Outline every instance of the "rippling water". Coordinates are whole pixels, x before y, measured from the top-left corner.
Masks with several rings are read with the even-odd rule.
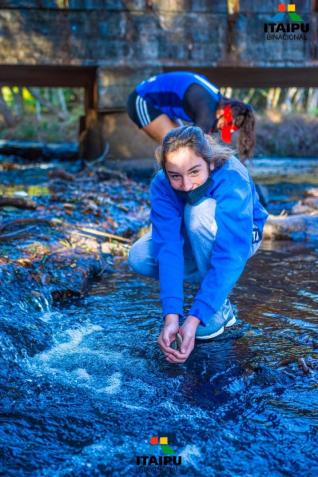
[[[118,263],[115,273],[94,284],[86,299],[72,301],[63,307],[54,305],[45,287],[30,290],[31,284],[12,270],[4,280],[0,296],[0,476],[58,477],[166,475],[190,476],[318,476],[317,446],[318,442],[318,289],[317,280],[318,244],[290,243],[267,244],[250,262],[231,297],[238,315],[237,324],[211,343],[198,345],[185,365],[172,365],[166,362],[156,343],[162,322],[157,283],[130,273],[125,263]],[[14,169],[0,171],[0,193],[11,195],[22,189],[33,195],[47,196],[47,168],[53,165],[26,165],[19,173]],[[314,171],[297,182],[283,176],[265,180],[271,200],[268,208],[277,214],[282,208],[289,209],[313,183]],[[160,455],[160,446],[149,445],[150,436],[169,436],[173,450],[182,458],[182,464],[174,468],[136,465],[136,456]],[[196,290],[188,285],[186,291],[189,304]],[[268,164],[264,164],[264,173],[268,174]]]
[[[0,431],[2,471],[5,476],[31,475],[36,476],[162,475],[199,476],[205,475],[240,476],[256,476],[317,475],[318,386],[317,382],[318,344],[318,294],[317,279],[318,247],[283,243],[273,246],[267,245],[250,262],[232,296],[239,318],[237,324],[211,343],[198,345],[185,365],[172,365],[166,362],[156,344],[161,325],[161,318],[157,282],[131,274],[124,263],[117,265],[116,273],[95,284],[86,298],[57,309],[42,301],[33,306],[32,321],[28,310],[8,303],[7,316],[3,316],[1,336],[1,426]],[[150,436],[174,434],[173,450],[182,457],[182,464],[172,469],[163,469],[154,465],[142,468],[136,464],[136,456],[159,455],[159,447],[149,445]],[[303,357],[310,366],[308,375],[298,366],[297,358]],[[185,291],[190,301],[195,289],[189,285]]]

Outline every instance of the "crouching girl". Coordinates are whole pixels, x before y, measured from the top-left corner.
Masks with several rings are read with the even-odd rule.
[[[166,135],[155,153],[161,169],[153,179],[150,190],[152,231],[142,237],[132,246],[129,257],[129,263],[136,272],[159,279],[161,300],[164,318],[164,324],[157,343],[170,363],[184,363],[194,348],[195,340],[209,340],[219,335],[236,321],[228,296],[244,269],[246,262],[259,249],[264,224],[268,214],[259,202],[252,179],[244,165],[234,156],[229,148],[219,145],[198,127],[184,126],[172,130]],[[188,314],[181,327],[179,321],[183,314],[183,280],[199,282],[199,288]],[[171,343],[175,341],[177,332],[182,336],[181,350],[171,348]]]

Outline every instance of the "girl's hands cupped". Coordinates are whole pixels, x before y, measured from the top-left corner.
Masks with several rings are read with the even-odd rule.
[[[165,355],[168,362],[178,364],[184,363],[190,355],[194,347],[195,341],[195,335],[197,327],[200,323],[200,320],[190,315],[185,321],[183,325],[179,329],[178,315],[167,315],[165,324],[158,338],[158,344]],[[179,332],[182,337],[182,343],[180,352],[170,347],[171,343],[176,339],[176,333]]]

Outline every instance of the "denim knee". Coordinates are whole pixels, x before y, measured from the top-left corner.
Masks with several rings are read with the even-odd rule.
[[[212,240],[215,239],[216,234],[217,230],[217,225],[215,219],[216,200],[209,198],[204,198],[202,201],[195,205],[187,204],[184,211],[184,217],[187,230],[190,235],[194,233],[199,233],[203,229],[210,232]]]
[[[138,273],[142,273],[140,271],[140,265],[141,261],[140,258],[140,254],[138,250],[138,241],[131,246],[128,257],[128,263],[132,270]]]

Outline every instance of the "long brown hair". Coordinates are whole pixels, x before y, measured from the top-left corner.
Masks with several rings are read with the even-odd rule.
[[[202,129],[196,126],[184,126],[175,128],[168,132],[156,150],[155,155],[157,162],[164,171],[167,154],[175,151],[181,148],[189,148],[193,150],[195,154],[201,157],[209,164],[214,164],[215,168],[222,166],[224,162],[232,156],[234,152],[231,148],[220,144],[212,137],[204,133]]]
[[[220,107],[224,107],[228,104],[230,105],[233,113],[234,123],[239,129],[238,146],[237,148],[240,159],[243,161],[252,157],[253,155],[256,140],[255,133],[255,117],[252,106],[239,100],[223,97],[220,102]]]

